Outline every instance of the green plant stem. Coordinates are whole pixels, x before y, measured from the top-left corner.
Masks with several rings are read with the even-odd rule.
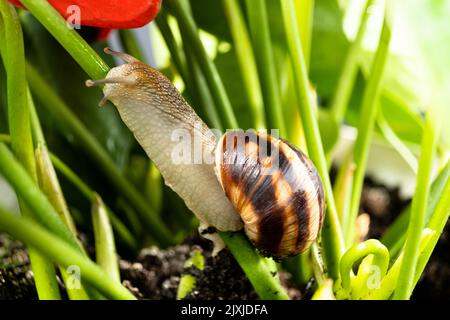
[[[352,268],[355,263],[359,261],[363,258],[369,255],[374,255],[373,264],[380,268],[380,276],[383,277],[386,273],[388,269],[389,263],[389,252],[385,246],[381,244],[378,240],[371,239],[362,243],[355,245],[348,250],[343,256],[340,263],[340,273],[342,282],[342,286],[346,289],[350,289],[351,280]]]
[[[20,218],[11,213],[0,208],[0,228],[15,238],[38,250],[50,259],[54,261],[59,265],[66,267],[73,265],[79,266],[80,270],[81,280],[86,281],[96,288],[107,297],[114,299],[136,299],[126,288],[114,281],[94,263],[79,252],[70,245],[61,239],[47,231],[38,224],[27,218]]]
[[[173,61],[176,69],[181,76],[186,86],[190,78],[188,74],[186,63],[187,64],[185,53],[181,49],[176,40],[169,25],[168,20],[168,15],[166,10],[161,10],[155,20],[160,31],[164,39]]]
[[[333,192],[336,203],[336,206],[343,234],[346,234],[347,230],[346,229],[347,225],[351,197],[352,191],[352,186],[355,168],[355,164],[353,162],[353,154],[351,149],[341,164],[338,170],[337,176],[333,188]]]
[[[391,267],[386,275],[382,280],[380,285],[378,289],[369,290],[366,295],[362,297],[362,299],[369,300],[384,300],[389,299],[396,288],[397,283],[403,259],[403,252],[402,252]],[[421,255],[428,244],[435,235],[436,233],[429,229],[424,229],[421,234],[419,250]]]
[[[231,34],[233,39],[233,43],[243,79],[247,98],[248,104],[252,111],[254,120],[254,129],[266,129],[266,122],[264,110],[264,103],[254,54],[251,42],[242,12],[238,0],[223,0],[224,7]]]
[[[97,79],[104,78],[109,70],[109,67],[92,48],[86,42],[76,31],[68,27],[65,20],[51,5],[48,1],[42,0],[25,0],[21,2],[36,18],[70,54],[92,79]]]
[[[220,235],[245,273],[255,289],[260,298],[264,300],[285,300],[289,298],[286,292],[280,283],[277,277],[271,274],[264,259],[263,259],[257,254],[252,246],[242,234],[236,233],[229,233],[221,232]]]
[[[408,299],[412,292],[416,267],[419,257],[419,247],[421,235],[425,224],[426,210],[429,194],[431,181],[432,165],[436,149],[438,137],[438,129],[435,128],[436,122],[430,111],[426,118],[421,147],[421,155],[419,161],[418,173],[416,183],[416,189],[412,201],[410,218],[404,250],[404,254],[397,283],[396,289],[394,293],[394,299]],[[443,196],[448,197],[448,194]]]
[[[72,133],[78,140],[80,146],[84,148],[89,155],[98,163],[100,167],[113,184],[139,213],[142,220],[157,241],[163,245],[168,245],[172,243],[171,233],[163,223],[151,207],[142,196],[129,181],[125,179],[105,150],[92,135],[76,116],[71,112],[69,108],[54,92],[51,88],[33,67],[27,63],[27,74],[31,90],[35,97],[42,102],[41,104]]]
[[[358,127],[358,135],[355,143],[354,152],[354,161],[356,168],[354,178],[349,217],[346,236],[346,245],[348,246],[353,243],[355,236],[355,223],[359,210],[360,201],[370,144],[373,134],[378,109],[383,75],[389,51],[391,36],[391,31],[390,24],[387,17],[385,16],[378,46],[372,66],[370,75],[364,93],[362,104],[361,115]]]
[[[309,154],[317,169],[321,177],[325,191],[327,203],[327,212],[322,233],[324,250],[329,276],[335,279],[338,277],[339,260],[344,251],[344,246],[342,234],[335,204],[325,156],[321,138],[309,87],[309,81],[298,29],[293,0],[281,0],[285,29],[288,41],[289,49],[293,66],[297,96],[299,100],[299,106]]]
[[[276,73],[275,62],[272,46],[272,41],[270,37],[270,32],[266,5],[265,0],[246,0],[247,14],[249,23],[251,38],[253,45],[256,61],[260,79],[266,112],[266,118],[270,129],[279,129],[279,135],[284,138],[287,133],[285,129],[285,123],[284,121],[280,90],[278,83],[278,78]]]
[[[429,223],[428,222],[427,228],[435,232],[421,253],[419,257],[412,288],[414,288],[417,283],[427,264],[430,258],[433,251],[436,246],[450,216],[450,179],[448,179],[443,193],[437,205],[436,204],[436,209],[433,213]]]
[[[131,55],[137,59],[143,62],[146,62],[145,59],[144,55],[142,54],[142,50],[137,40],[135,35],[131,29],[119,29],[119,35],[124,51]]]
[[[120,274],[118,260],[112,228],[108,216],[107,209],[100,197],[97,194],[92,205],[92,218],[95,241],[95,250],[97,263],[111,278],[114,282],[120,283]]]
[[[198,29],[193,18],[179,0],[166,0],[170,7],[171,12],[176,18],[180,27],[185,33],[187,38],[186,40],[192,48],[200,67],[210,87],[210,90],[214,99],[215,103],[219,110],[224,124],[226,128],[239,128],[238,122],[236,118],[232,107],[219,74],[214,64],[208,56],[199,36]]]
[[[300,35],[305,62],[308,70],[309,70],[311,50],[311,39],[313,26],[314,10],[315,0],[303,0],[301,1],[295,1],[295,7],[297,20],[298,24],[298,28]]]
[[[9,4],[4,0],[0,0],[0,18],[2,49],[2,56],[7,76],[8,123],[11,136],[11,143],[12,149],[17,159],[36,182],[36,168],[34,160],[32,136],[29,115],[27,86],[25,72],[25,64],[23,35],[17,13],[13,6]],[[60,295],[54,267],[51,262],[41,255],[33,248],[28,248],[31,265],[31,268],[34,274],[36,290],[40,299],[51,300],[60,300]],[[19,197],[19,204],[23,215],[31,217],[34,215]]]
[[[380,130],[385,138],[397,152],[405,161],[414,173],[417,174],[417,159],[410,150],[396,134],[385,119],[381,109],[380,110],[377,117],[377,124]]]
[[[410,216],[410,206],[408,206],[400,215],[382,236],[381,241],[390,250],[391,256],[395,256],[402,248],[406,236],[406,232],[408,228],[408,224]],[[429,202],[427,206],[427,211],[426,222],[431,217],[436,208],[438,202],[444,193],[444,188],[447,182],[450,178],[450,160],[447,163],[433,182],[430,189],[430,193]]]
[[[191,92],[195,92],[193,95],[201,106],[202,106],[201,110],[206,116],[208,125],[223,132],[224,128],[222,122],[218,113],[215,106],[212,96],[205,78],[196,60],[191,48],[189,44],[185,43],[184,48],[185,46],[186,55],[188,63],[187,65],[191,80],[190,83],[191,88]]]
[[[75,172],[71,169],[63,162],[59,158],[52,154],[50,154],[51,161],[57,170],[69,181],[88,199],[92,202],[95,198],[96,194],[89,186],[85,184],[81,178],[77,176]],[[120,239],[133,251],[137,250],[138,246],[136,239],[123,223],[122,223],[120,219],[115,216],[111,209],[107,208],[110,220],[112,225]]]
[[[355,39],[349,49],[345,60],[342,69],[331,106],[331,111],[339,124],[343,121],[355,82],[358,69],[358,57],[361,51],[361,46],[366,32],[370,14],[369,9],[373,4],[375,0],[368,0],[367,2],[361,18],[359,28]]]

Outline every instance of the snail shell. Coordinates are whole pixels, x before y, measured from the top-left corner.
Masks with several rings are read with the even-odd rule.
[[[236,208],[244,223],[246,235],[263,254],[280,258],[294,255],[305,251],[318,236],[323,222],[325,209],[324,192],[320,178],[316,169],[310,160],[299,150],[287,142],[261,132],[247,131],[234,131],[225,133],[218,143],[216,151],[216,174],[227,196]]]

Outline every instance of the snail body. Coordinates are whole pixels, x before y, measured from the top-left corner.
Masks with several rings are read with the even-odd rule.
[[[219,180],[227,196],[237,209],[244,223],[246,234],[253,244],[265,255],[281,258],[295,255],[306,250],[318,236],[323,222],[325,209],[324,192],[317,170],[309,159],[299,150],[285,141],[261,132],[245,131],[235,131],[224,134],[218,143],[216,153],[216,171]]]
[[[296,254],[305,250],[318,237],[324,214],[324,198],[322,185],[316,170],[310,160],[299,150],[284,141],[262,133],[243,133],[229,132],[223,135],[218,142],[213,133],[186,102],[178,91],[166,77],[151,67],[126,54],[114,52],[108,49],[104,51],[120,57],[129,63],[111,69],[105,79],[85,82],[89,86],[104,84],[104,100],[110,100],[117,108],[122,119],[134,135],[147,154],[159,169],[166,183],[183,199],[190,210],[196,215],[203,225],[212,226],[221,231],[236,231],[242,229],[244,225],[246,234],[253,244],[265,254],[279,258]],[[180,148],[180,144],[185,143],[182,149],[189,154],[201,152],[202,162],[174,163],[174,150]],[[279,168],[270,165],[276,157],[272,155],[260,158],[253,152],[260,149],[261,142],[279,155]],[[244,148],[225,148],[226,144],[235,138],[244,138]],[[181,130],[188,132],[193,138],[182,142],[175,140],[173,134]],[[234,161],[239,158],[244,162]]]

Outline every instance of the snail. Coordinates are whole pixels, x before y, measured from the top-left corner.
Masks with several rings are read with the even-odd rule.
[[[182,97],[180,93],[165,76],[148,65],[127,54],[113,51],[106,47],[105,52],[121,58],[127,63],[111,69],[104,80],[86,80],[86,86],[105,85],[103,89],[104,96],[100,105],[109,100],[116,106],[123,121],[132,132],[149,157],[159,169],[166,184],[179,195],[204,226],[211,226],[220,231],[237,231],[243,228],[248,238],[263,255],[282,258],[303,252],[317,239],[324,219],[325,205],[324,192],[318,172],[309,158],[302,152],[288,142],[263,132],[247,131],[228,131],[218,139]],[[201,161],[179,161],[180,152],[188,158]],[[190,136],[180,140],[180,132],[187,132]]]

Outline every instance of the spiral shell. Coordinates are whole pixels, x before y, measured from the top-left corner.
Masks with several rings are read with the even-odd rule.
[[[317,171],[310,159],[302,152],[287,142],[264,133],[251,131],[232,131],[224,134],[218,143],[216,150],[216,172],[219,181],[225,193],[239,213],[244,223],[246,234],[253,244],[259,249],[262,254],[279,258],[295,255],[305,251],[318,236],[324,219],[325,206],[323,186]]]

